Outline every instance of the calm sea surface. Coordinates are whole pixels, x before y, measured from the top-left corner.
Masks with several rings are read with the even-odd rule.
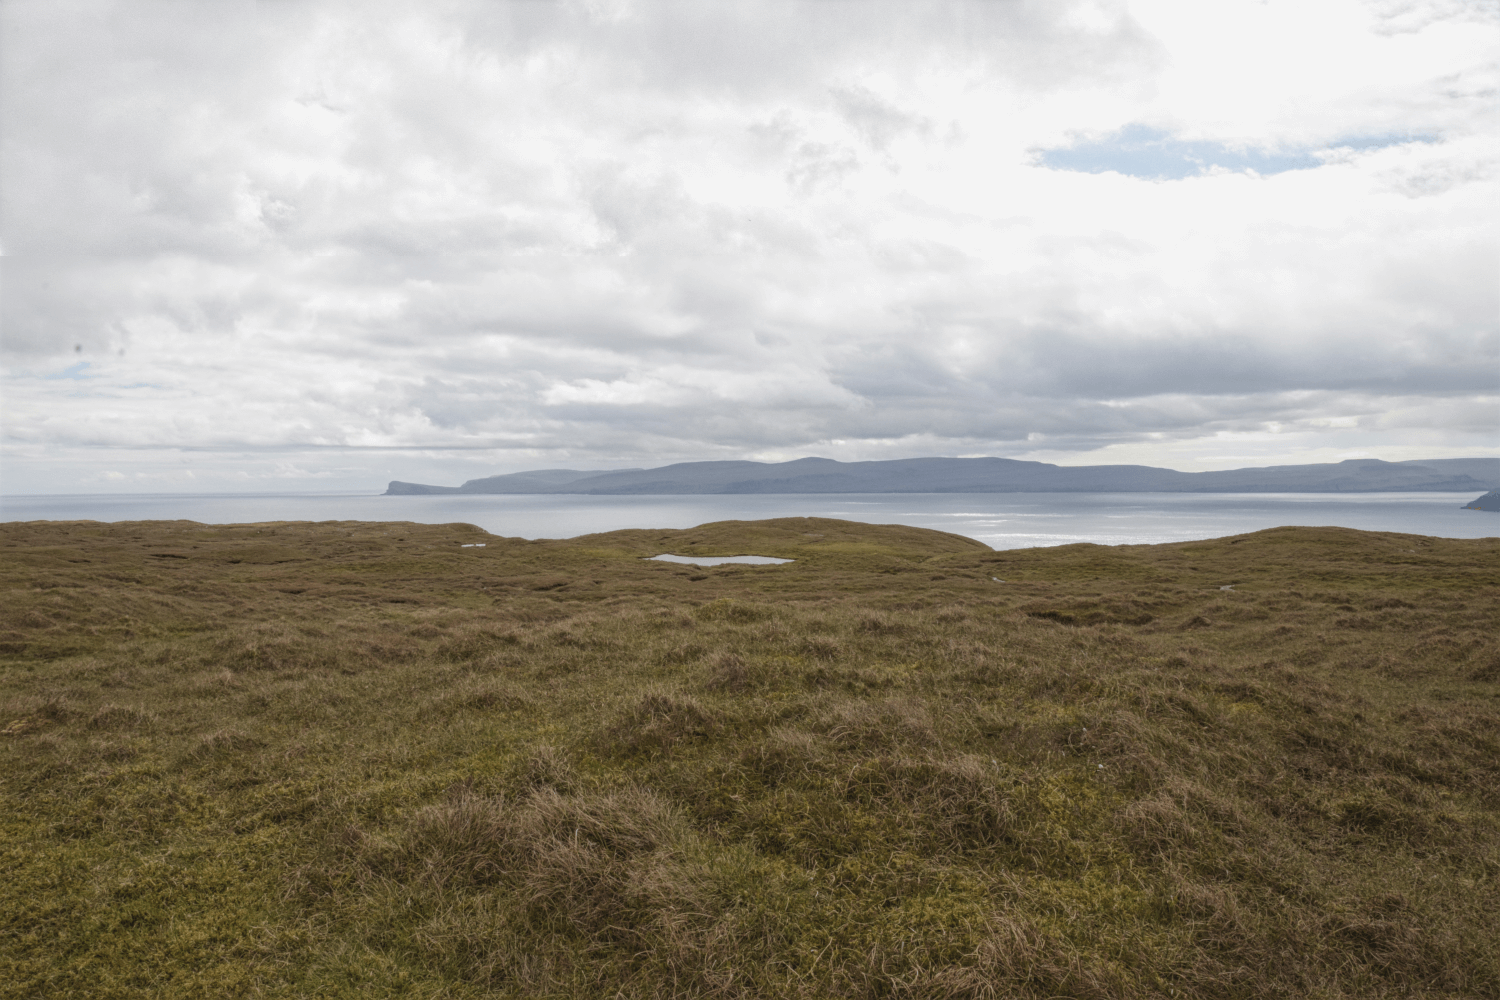
[[[1284,525],[1335,526],[1457,538],[1500,536],[1500,513],[1460,509],[1476,497],[1473,493],[1294,494],[877,494],[678,496],[387,496],[347,493],[290,493],[284,494],[0,496],[0,520],[100,520],[186,519],[206,523],[237,523],[282,520],[356,520],[472,523],[496,535],[532,538],[562,538],[625,528],[683,528],[717,520],[812,516],[926,527],[967,535],[1000,549],[1076,543],[1135,544],[1213,538]]]

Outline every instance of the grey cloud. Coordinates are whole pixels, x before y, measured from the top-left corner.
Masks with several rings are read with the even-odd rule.
[[[1496,387],[1494,241],[1480,205],[1493,168],[1460,139],[1359,152],[1296,173],[1345,179],[1319,188],[1230,188],[1214,177],[1194,178],[1175,202],[1138,187],[1059,189],[1054,173],[1026,164],[1023,116],[996,127],[989,109],[1072,107],[1147,86],[1163,54],[1118,5],[1100,4],[1086,25],[1073,5],[1032,3],[524,4],[50,5],[22,0],[6,5],[0,205],[7,442],[110,448],[491,449],[499,461],[647,462],[822,448],[835,457],[895,450],[1012,451],[1040,437],[1061,450],[1345,419],[1385,432],[1443,423],[1471,433]],[[95,377],[63,393],[52,374],[81,358]],[[985,95],[976,114],[949,102],[956,92]],[[1330,194],[1348,199],[1346,219],[1323,211]]]
[[[1496,13],[1493,5],[1485,0],[1373,0],[1368,5],[1381,22],[1379,29],[1382,33],[1405,34],[1418,32],[1433,24],[1448,20],[1458,20],[1478,23],[1493,22]]]
[[[480,4],[469,8],[466,37],[481,59],[497,49],[511,55],[557,48],[570,55],[604,53],[603,68],[624,82],[675,91],[686,85],[711,96],[727,93],[775,96],[815,86],[850,63],[862,65],[898,58],[970,59],[989,72],[1008,73],[1031,84],[1049,84],[1068,76],[1109,74],[1121,64],[1159,58],[1159,50],[1129,16],[1125,3],[1107,2],[1093,6],[1101,16],[1088,28],[1072,20],[1072,5],[1035,2],[998,3],[943,0],[917,4],[888,0],[824,0],[820,2],[723,6],[680,2],[567,4],[560,8],[539,4]]]
[[[857,129],[868,144],[878,151],[884,151],[894,139],[906,133],[928,135],[934,131],[935,123],[925,116],[906,112],[864,87],[834,88],[832,95],[843,117]]]

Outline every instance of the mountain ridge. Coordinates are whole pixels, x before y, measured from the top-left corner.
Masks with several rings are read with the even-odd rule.
[[[678,463],[654,469],[592,470],[546,469],[484,477],[453,487],[391,481],[384,495],[501,494],[665,495],[805,493],[1214,492],[1457,492],[1500,488],[1500,458],[1435,459],[1391,462],[1375,459],[1350,459],[1343,462],[1190,472],[1139,465],[1059,466],[1047,463],[1001,458],[919,458],[845,463],[830,459],[811,457],[780,463],[725,461]]]

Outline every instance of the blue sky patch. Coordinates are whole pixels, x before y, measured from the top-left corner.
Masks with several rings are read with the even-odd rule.
[[[63,379],[78,380],[84,380],[94,377],[84,373],[90,366],[90,362],[82,361],[74,364],[58,373],[41,376],[46,380],[59,380]]]
[[[1130,176],[1149,179],[1179,179],[1198,175],[1214,167],[1237,171],[1253,170],[1262,176],[1317,167],[1322,162],[1312,149],[1272,152],[1250,148],[1234,148],[1218,142],[1178,140],[1163,130],[1132,123],[1110,136],[1079,143],[1070,147],[1043,151],[1039,162],[1049,168],[1091,173],[1116,172]],[[1324,148],[1377,148],[1426,137],[1404,136],[1372,136],[1343,140]]]

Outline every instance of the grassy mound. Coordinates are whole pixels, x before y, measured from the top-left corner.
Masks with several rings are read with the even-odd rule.
[[[969,539],[917,529],[798,518],[542,541],[496,538],[467,525],[285,523],[214,527],[185,522],[0,525],[0,994],[18,996],[1097,997],[1500,996],[1500,543],[1289,527],[1210,542],[994,552]],[[659,553],[789,556],[789,566],[697,568],[642,560]]]

